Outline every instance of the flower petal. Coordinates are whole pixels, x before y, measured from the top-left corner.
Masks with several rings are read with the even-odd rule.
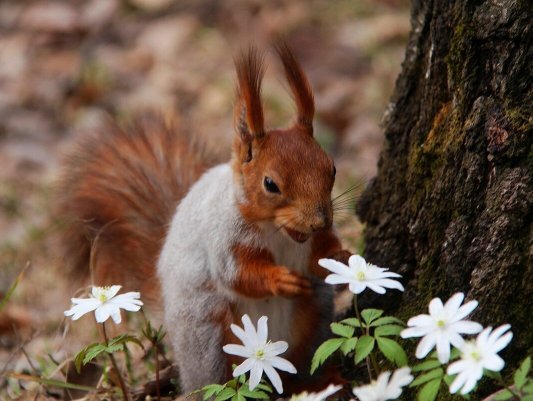
[[[252,356],[252,352],[244,346],[235,344],[229,344],[224,346],[223,345],[223,349],[227,354],[240,356],[246,358],[248,358]]]
[[[460,373],[459,373],[450,386],[449,390],[451,394],[455,394],[457,391],[463,387],[468,377],[464,371]]]
[[[455,321],[452,325],[453,329],[459,333],[466,334],[476,334],[482,331],[483,329],[482,325],[476,322],[470,321],[464,321],[460,320],[462,321]]]
[[[357,269],[355,270],[365,269],[367,266],[366,260],[362,257],[359,255],[355,255],[355,254],[349,257],[348,263],[351,269]]]
[[[426,327],[411,327],[404,329],[400,334],[402,338],[421,337],[426,335],[431,331]]]
[[[283,392],[283,387],[281,379],[279,375],[275,369],[271,366],[268,364],[264,364],[263,368],[265,373],[274,387],[278,393],[278,394],[282,394]]]
[[[244,326],[244,330],[254,347],[256,347],[259,345],[259,341],[255,327],[252,322],[250,318],[247,314],[244,314],[241,318],[241,320]]]
[[[277,356],[273,358],[270,358],[268,362],[275,368],[279,370],[285,371],[294,374],[298,373],[294,365],[289,361],[283,358]]]
[[[342,276],[352,276],[353,272],[349,267],[342,263],[332,259],[320,259],[318,262],[319,265],[324,268],[332,272]]]
[[[267,343],[265,347],[264,348],[265,353],[273,356],[281,354],[288,350],[288,343],[284,341],[276,341],[278,342],[271,343]]]
[[[248,358],[233,370],[233,377],[237,377],[251,370],[258,362],[258,361],[252,358]]]
[[[118,308],[115,312],[111,313],[111,317],[116,325],[121,323],[121,314],[119,309]]]
[[[466,394],[472,391],[481,377],[473,374],[470,374],[467,378],[465,383],[461,390],[461,394]]]
[[[407,321],[408,326],[429,326],[433,327],[434,325],[434,319],[430,316],[426,314],[422,314],[413,317],[409,319],[408,323]]]
[[[235,324],[231,324],[230,327],[231,330],[239,340],[243,343],[245,347],[249,348],[253,348],[255,346],[253,342],[249,337],[247,333],[239,326]]]
[[[257,332],[258,340],[262,343],[266,343],[268,338],[268,327],[267,323],[268,319],[267,316],[262,316],[258,321],[258,328]]]
[[[344,276],[343,276],[336,274],[330,274],[325,278],[325,282],[328,284],[336,285],[337,284],[345,284],[350,282],[350,279]]]
[[[115,312],[117,308],[110,304],[106,304],[108,303],[102,305],[95,310],[95,314],[96,320],[98,323],[102,323],[106,321],[111,315],[111,314]]]
[[[428,355],[431,350],[435,347],[436,343],[436,339],[435,335],[431,333],[422,338],[422,339],[418,345],[416,351],[416,358],[421,359]]]
[[[355,294],[359,294],[363,292],[366,288],[366,285],[360,282],[356,281],[351,281],[349,284],[349,290]]]
[[[453,321],[457,321],[462,319],[469,315],[478,305],[478,302],[474,300],[468,302],[459,308],[455,314],[454,313]]]
[[[100,306],[101,302],[95,299],[91,298],[87,298],[87,299],[82,300],[86,302],[79,302],[74,306],[70,309],[64,312],[64,316],[72,316],[73,321],[78,319],[85,314],[91,312],[95,310]]]
[[[437,353],[438,359],[441,364],[445,364],[449,362],[450,354],[450,344],[448,340],[447,335],[444,333],[440,333],[438,334],[436,343]]]
[[[495,354],[491,355],[484,360],[484,364],[483,364],[485,369],[495,372],[499,372],[500,371],[504,368],[505,364],[504,360],[499,356]]]
[[[379,294],[385,294],[386,292],[386,291],[383,287],[378,284],[374,282],[368,281],[365,282],[365,283],[367,287],[368,288],[375,292]]]
[[[456,315],[462,302],[464,299],[464,295],[462,292],[458,292],[448,299],[448,300],[444,305],[444,311],[445,315],[449,317],[454,316]]]
[[[397,289],[401,291],[405,291],[403,286],[399,281],[390,279],[379,279],[381,280],[376,280],[378,285],[391,289]]]
[[[439,316],[442,312],[444,307],[440,298],[435,298],[430,301],[429,308],[429,312],[432,317]]]
[[[249,386],[250,390],[253,390],[259,383],[261,379],[263,373],[264,367],[265,364],[261,363],[261,362],[256,360],[254,364],[251,369],[249,382]]]

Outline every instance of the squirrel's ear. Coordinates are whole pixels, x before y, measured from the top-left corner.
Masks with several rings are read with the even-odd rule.
[[[285,42],[279,41],[275,46],[277,52],[283,64],[286,78],[288,82],[297,107],[297,126],[305,130],[312,136],[313,134],[313,120],[315,109],[313,92],[307,78],[298,62]]]
[[[243,52],[235,60],[235,64],[237,75],[237,98],[234,113],[234,121],[237,134],[237,139],[238,146],[236,150],[239,156],[243,162],[251,161],[252,155],[252,146],[253,142],[261,139],[265,136],[263,110],[261,100],[261,83],[264,73],[263,56],[259,53],[255,47],[250,47],[247,52]]]

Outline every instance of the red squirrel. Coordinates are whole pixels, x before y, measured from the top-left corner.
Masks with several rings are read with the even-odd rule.
[[[82,139],[66,165],[61,192],[60,213],[70,221],[63,238],[66,260],[80,276],[90,268],[94,285],[121,284],[128,290],[140,290],[142,299],[152,306],[163,303],[165,324],[179,369],[182,391],[189,392],[209,383],[223,382],[231,377],[231,364],[243,362],[222,352],[222,345],[235,342],[229,329],[231,323],[239,324],[241,316],[246,313],[255,321],[262,315],[268,316],[271,341],[283,340],[289,343],[287,358],[299,369],[295,382],[305,383],[312,380],[308,375],[311,357],[317,346],[327,338],[333,314],[333,290],[322,280],[328,273],[316,263],[325,256],[347,262],[350,252],[344,250],[332,227],[333,214],[331,196],[336,171],[333,161],[313,138],[314,99],[310,85],[301,67],[285,43],[276,47],[297,108],[297,121],[287,129],[266,130],[261,99],[261,83],[264,73],[263,58],[253,47],[236,58],[237,98],[234,110],[235,133],[231,161],[211,167],[214,162],[189,133],[176,131],[156,118],[148,118],[125,130],[113,124],[108,131]]]

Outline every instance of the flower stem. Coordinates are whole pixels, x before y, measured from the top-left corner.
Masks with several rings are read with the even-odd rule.
[[[377,375],[378,372],[377,365],[377,364],[374,358],[373,359],[373,355],[371,352],[370,357],[366,357],[365,361],[370,381],[372,381],[373,380],[371,368],[371,363]],[[354,307],[356,315],[357,318],[361,325],[361,329],[363,329],[363,322],[358,306],[357,298],[357,294],[354,294]],[[366,328],[366,335],[369,335],[369,330],[370,329]]]
[[[497,376],[497,382],[502,386],[504,390],[507,390],[513,394],[513,398],[516,398],[516,400],[521,400],[521,396],[514,391],[512,387],[508,387],[507,385],[504,381],[500,373],[499,373],[495,376]]]
[[[118,365],[112,353],[108,353],[109,356],[114,369],[116,372],[123,395],[125,401],[129,401],[128,393],[122,376],[118,367]],[[106,348],[109,344],[108,336],[107,336],[105,323],[106,322],[102,323],[103,330],[103,334],[106,346]]]

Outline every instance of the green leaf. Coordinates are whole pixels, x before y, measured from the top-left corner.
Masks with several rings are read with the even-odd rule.
[[[349,318],[342,320],[340,323],[346,324],[353,327],[362,327],[361,322],[356,318]]]
[[[442,368],[438,368],[418,376],[409,386],[410,387],[415,387],[435,379],[442,379],[444,374],[444,370]]]
[[[403,327],[398,325],[384,325],[376,327],[374,334],[376,336],[398,336],[403,329]]]
[[[268,393],[272,393],[273,391],[272,387],[264,382],[265,381],[261,381],[256,387],[256,389],[257,389],[268,392]],[[254,390],[255,392],[255,389]]]
[[[246,401],[246,399],[242,394],[238,392],[236,395],[236,401]]]
[[[519,390],[523,387],[526,382],[528,373],[529,373],[531,366],[531,358],[527,357],[522,363],[521,365],[516,371],[514,375],[514,381],[515,387]]]
[[[386,316],[388,317],[381,317],[377,319],[370,324],[370,326],[378,326],[390,324],[394,324],[401,325],[403,329],[405,325],[405,323],[401,320],[397,318],[390,316]]]
[[[356,344],[355,349],[355,362],[356,364],[360,362],[366,358],[370,353],[373,349],[375,345],[375,338],[370,336],[364,335],[359,338]]]
[[[215,384],[211,384],[203,387],[202,390],[204,392],[203,399],[204,401],[210,398],[214,395],[220,393],[225,387],[225,385]]]
[[[526,382],[525,386],[523,387],[523,391],[527,394],[533,394],[533,380],[529,379]]]
[[[383,310],[373,309],[366,309],[361,312],[361,316],[368,326],[369,325],[383,314]]]
[[[114,346],[119,344],[123,344],[124,345],[130,342],[134,343],[138,345],[142,348],[144,349],[143,345],[142,345],[141,341],[134,336],[129,334],[122,334],[109,340],[108,345],[109,346]]]
[[[247,398],[256,399],[270,399],[269,395],[265,392],[257,389],[257,386],[252,392],[247,384],[239,389],[239,393],[243,396]]]
[[[352,327],[338,323],[331,323],[330,328],[331,326],[331,331],[335,334],[341,336],[341,337],[350,338],[353,336],[355,329]]]
[[[334,338],[326,341],[319,346],[314,355],[312,361],[310,373],[313,374],[319,366],[323,364],[332,354],[340,348],[345,340],[344,338]]]
[[[224,401],[229,399],[235,395],[236,393],[235,389],[227,387],[224,388],[224,389],[217,394],[214,401]]]
[[[95,344],[94,346],[87,350],[87,351],[84,358],[83,359],[83,364],[85,365],[94,359],[102,353],[106,351],[106,349],[105,345],[101,344]]]
[[[533,401],[533,394],[529,394],[531,395],[526,395],[522,397],[521,401]]]
[[[509,399],[513,397],[514,396],[512,392],[507,389],[504,389],[495,395],[494,400],[497,401],[504,401]]]
[[[98,343],[92,343],[77,353],[74,359],[75,367],[77,372],[80,373],[82,364],[84,365],[86,364],[95,358],[101,353],[105,351],[105,345]]]
[[[105,348],[105,352],[109,354],[119,351],[123,351],[124,349],[124,344],[113,344],[115,345],[110,345]]]
[[[433,401],[435,400],[440,388],[441,383],[441,379],[435,379],[433,380],[428,382],[422,387],[418,393],[418,395],[417,399],[420,401]]]
[[[395,341],[387,338],[381,337],[376,338],[380,350],[384,355],[384,356],[399,367],[406,366],[407,364],[407,356],[405,352],[401,346]]]
[[[424,371],[436,368],[442,365],[438,359],[429,359],[417,365],[415,365],[412,369],[412,371],[415,372]]]
[[[353,338],[346,339],[341,346],[340,349],[343,353],[345,355],[354,350],[358,339],[357,337],[351,337]]]

